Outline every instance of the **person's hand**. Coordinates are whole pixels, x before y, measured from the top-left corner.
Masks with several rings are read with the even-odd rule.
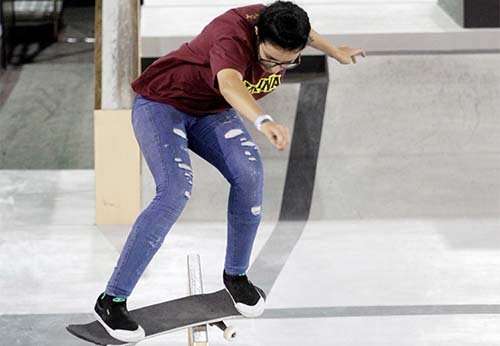
[[[366,53],[364,49],[358,48],[353,48],[346,46],[339,46],[335,52],[332,56],[333,57],[342,64],[349,64],[353,63],[356,64],[356,57],[357,55],[361,55],[362,57],[366,57]]]
[[[261,124],[261,131],[267,138],[277,149],[281,151],[287,148],[290,142],[290,136],[288,127],[275,123],[271,121],[267,121]]]

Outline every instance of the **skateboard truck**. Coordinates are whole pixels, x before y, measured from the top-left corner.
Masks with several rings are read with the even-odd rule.
[[[203,294],[203,287],[201,273],[200,255],[196,254],[191,254],[187,256],[188,267],[189,291],[189,295],[194,295]],[[188,331],[189,346],[208,346],[208,340],[207,325],[201,325],[195,327],[189,328]],[[227,325],[222,321],[207,323],[211,326],[215,326],[222,330],[225,340],[232,341],[236,338],[237,332],[236,328]]]
[[[218,321],[220,322],[209,323],[210,326],[215,326],[222,330],[224,333],[224,338],[229,341],[231,341],[235,339],[237,335],[237,329],[231,326],[228,327],[223,321]]]

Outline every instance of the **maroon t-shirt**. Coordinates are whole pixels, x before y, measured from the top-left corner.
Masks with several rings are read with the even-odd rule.
[[[257,101],[278,87],[284,74],[284,70],[276,74],[271,74],[264,71],[257,61],[256,33],[254,27],[260,12],[266,7],[262,3],[233,9],[217,17],[204,28],[202,32],[189,43],[185,43],[178,49],[157,60],[143,72],[141,76],[132,83],[132,87],[135,92],[151,100],[170,104],[181,111],[194,116],[201,116],[221,112],[231,107],[222,96],[219,90],[216,76],[219,71],[226,68],[233,68],[242,74],[244,83]]]

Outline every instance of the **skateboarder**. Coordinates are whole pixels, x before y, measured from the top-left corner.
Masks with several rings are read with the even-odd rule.
[[[287,69],[300,65],[302,51],[307,44],[322,51],[343,64],[356,63],[355,55],[366,56],[362,49],[333,46],[311,28],[307,13],[301,8],[289,1],[278,1],[268,6],[260,4],[232,9],[216,18],[193,40],[154,62],[131,86],[137,94],[132,111],[132,122],[136,138],[156,183],[156,195],[135,222],[105,290],[97,299],[95,307],[96,317],[113,338],[127,342],[136,342],[144,337],[144,330],[129,317],[126,302],[147,266],[162,244],[166,235],[180,215],[191,195],[193,172],[190,166],[189,149],[216,167],[231,185],[227,213],[227,244],[223,277],[223,282],[238,311],[246,317],[257,317],[264,311],[264,298],[246,276],[251,252],[261,217],[263,182],[262,164],[258,149],[237,112],[249,120],[280,151],[286,149],[290,140],[288,128],[275,122],[256,102],[279,86]]]

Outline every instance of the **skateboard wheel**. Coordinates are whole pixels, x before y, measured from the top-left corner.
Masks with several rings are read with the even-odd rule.
[[[224,338],[229,341],[233,341],[236,338],[237,332],[236,328],[231,326],[228,326],[224,331]]]

